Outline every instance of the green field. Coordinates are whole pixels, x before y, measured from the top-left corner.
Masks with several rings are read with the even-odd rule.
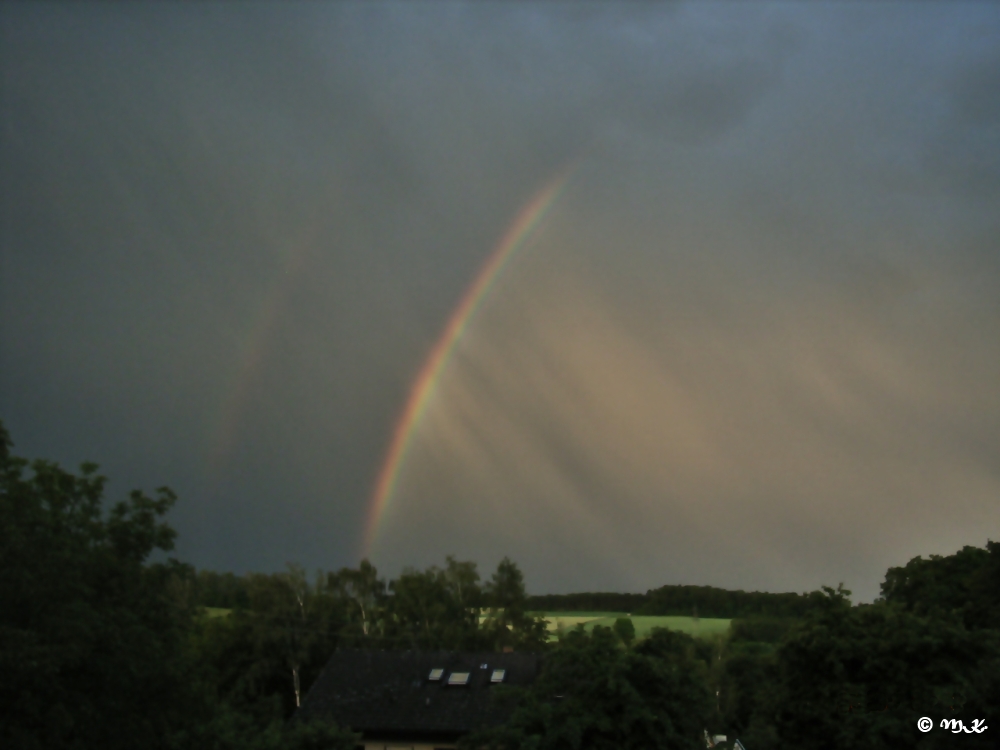
[[[655,627],[661,627],[690,634],[696,637],[709,637],[726,633],[730,626],[731,619],[711,618],[700,618],[696,620],[690,617],[676,616],[631,616],[627,613],[605,612],[548,612],[539,614],[549,621],[550,639],[555,639],[560,627],[567,632],[582,623],[587,631],[596,626],[612,627],[618,617],[630,617],[635,628],[637,639],[645,638]]]
[[[596,626],[612,627],[616,619],[622,617],[628,617],[633,621],[637,641],[647,637],[654,628],[659,627],[687,633],[696,637],[709,637],[727,633],[731,619],[707,618],[695,618],[680,616],[635,616],[622,612],[586,612],[570,611],[568,612],[532,612],[528,614],[544,617],[548,621],[549,639],[553,641],[557,639],[560,628],[566,633],[582,623],[585,630],[590,631]],[[232,609],[209,607],[203,607],[205,614],[208,618],[225,617],[231,613]],[[487,616],[480,616],[480,622],[484,621]]]

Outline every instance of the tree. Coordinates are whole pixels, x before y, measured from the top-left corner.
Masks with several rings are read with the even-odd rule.
[[[707,586],[679,585],[668,585],[650,591],[645,595],[645,599],[638,607],[633,607],[626,611],[647,615],[662,615],[689,616],[697,612],[703,617],[733,618],[753,615],[766,615],[774,617],[797,617],[803,615],[812,604],[808,596],[794,593],[777,593],[733,591]]]
[[[759,750],[769,750],[780,747],[775,726],[774,715],[781,704],[775,693],[775,686],[779,683],[776,658],[770,645],[757,642],[734,643],[730,641],[727,645],[727,653],[722,663],[719,688],[720,720],[726,734],[740,738],[746,746]]]
[[[231,572],[222,573],[209,570],[199,570],[192,578],[195,599],[200,606],[217,608],[230,609],[248,606],[249,601],[246,589],[246,579]]]
[[[968,631],[956,616],[925,617],[885,603],[851,607],[843,590],[824,587],[825,607],[817,609],[789,634],[776,653],[781,692],[774,705],[777,728],[782,742],[790,746],[837,750],[841,748],[939,747],[934,743],[951,740],[943,735],[921,736],[915,729],[915,716],[950,716],[967,720],[992,715],[996,694],[996,673],[1000,663],[1000,639],[995,631]]]
[[[973,577],[970,586],[970,602],[962,615],[969,628],[989,628],[1000,631],[1000,542],[987,541],[988,558]]]
[[[228,617],[206,618],[201,622],[196,650],[207,672],[217,701],[248,717],[260,728],[288,719],[301,702],[301,698],[325,665],[338,643],[346,618],[343,601],[335,597],[326,587],[327,576],[318,573],[315,584],[310,585],[301,566],[289,565],[286,572],[271,575],[251,574],[244,579],[248,606],[235,608]]]
[[[527,597],[522,573],[516,564],[505,556],[499,563],[496,571],[484,588],[484,600],[487,605],[489,612],[484,628],[489,639],[497,650],[507,647],[528,650],[539,650],[544,648],[548,638],[547,623],[544,619],[530,616],[526,611]]]
[[[479,582],[480,578],[476,563],[471,561],[457,561],[452,555],[448,555],[443,573],[444,583],[450,594],[460,609],[466,613],[474,613],[475,617],[474,622],[478,625],[478,612],[482,605],[483,595]]]
[[[635,639],[635,628],[631,618],[616,618],[613,629],[626,647],[629,647]]]
[[[448,555],[444,569],[433,566],[422,572],[408,569],[389,585],[392,592],[386,603],[386,628],[397,640],[397,644],[407,643],[411,648],[434,649],[477,650],[487,645],[479,627],[479,612],[482,600],[482,592],[479,586],[480,577],[475,562],[461,562]]]
[[[384,603],[386,592],[386,582],[379,578],[377,570],[368,560],[364,558],[357,569],[344,568],[337,572],[327,574],[326,589],[348,603],[348,623],[357,623],[361,632],[356,635],[368,636],[373,634],[381,614],[380,609]]]
[[[284,734],[275,750],[354,750],[359,744],[361,735],[356,735],[346,729],[329,722],[317,721],[312,723],[294,722],[284,729]]]
[[[888,602],[920,615],[940,615],[956,612],[970,628],[1000,628],[1000,543],[988,541],[986,549],[967,546],[950,556],[931,555],[927,560],[919,556],[912,559],[904,566],[890,568],[881,587],[882,597]]]
[[[650,748],[680,750],[702,748],[701,734],[712,716],[712,702],[706,680],[706,665],[696,657],[694,640],[686,635],[658,629],[633,649],[623,650],[618,638],[609,628],[597,627],[589,635],[580,627],[568,634],[546,658],[540,676],[530,688],[506,690],[506,698],[515,704],[510,720],[502,726],[475,732],[460,741],[460,747],[514,750]]]
[[[176,533],[162,520],[176,497],[164,486],[151,498],[137,490],[105,512],[103,497],[105,481],[93,463],[84,464],[77,476],[46,460],[29,461],[12,455],[9,435],[0,423],[0,746],[22,748],[100,747],[105,748],[162,747],[181,725],[200,713],[184,650],[192,613],[172,598],[172,583],[180,573],[177,562],[147,563],[153,550],[171,550]]]

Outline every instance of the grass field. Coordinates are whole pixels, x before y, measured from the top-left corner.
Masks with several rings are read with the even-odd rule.
[[[556,639],[559,628],[568,631],[582,623],[587,631],[596,626],[612,627],[618,617],[630,617],[635,628],[637,639],[645,638],[655,627],[661,627],[690,634],[696,637],[708,637],[724,634],[729,628],[731,620],[718,618],[699,618],[667,616],[631,616],[627,613],[605,612],[548,612],[541,613],[549,622],[550,639]]]
[[[690,617],[660,616],[635,616],[622,612],[595,612],[533,612],[529,614],[543,616],[549,623],[549,640],[557,640],[559,628],[566,633],[582,623],[587,632],[596,626],[612,627],[618,617],[630,617],[635,628],[637,641],[647,637],[654,628],[661,627],[690,634],[696,637],[709,637],[725,633],[730,628],[730,619],[700,618],[697,621]],[[210,618],[229,616],[232,610],[223,608],[205,607],[205,614]],[[486,620],[484,615],[480,621]]]

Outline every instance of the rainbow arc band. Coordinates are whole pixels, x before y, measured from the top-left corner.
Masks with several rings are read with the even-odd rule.
[[[457,343],[462,337],[483,301],[504,269],[541,223],[563,192],[575,169],[577,161],[563,170],[541,190],[522,208],[485,263],[472,284],[466,291],[424,363],[410,391],[406,404],[396,425],[370,501],[363,546],[363,556],[369,555],[376,538],[380,521],[394,492],[416,428],[426,410],[429,401]]]

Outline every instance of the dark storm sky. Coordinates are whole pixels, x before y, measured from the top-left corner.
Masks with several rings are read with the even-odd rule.
[[[504,553],[522,564],[531,591],[638,590],[673,582],[799,592],[842,581],[861,599],[872,599],[887,566],[1000,537],[1000,7],[993,4],[366,3],[6,4],[0,7],[2,227],[0,255],[0,413],[22,455],[100,463],[116,499],[133,487],[173,486],[179,556],[195,565],[236,571],[351,566],[366,552],[385,573],[441,562],[449,552],[491,569]],[[495,282],[449,359],[427,406],[370,550],[362,548],[374,484],[415,377],[466,290],[523,205],[571,163],[573,176],[546,218]]]

